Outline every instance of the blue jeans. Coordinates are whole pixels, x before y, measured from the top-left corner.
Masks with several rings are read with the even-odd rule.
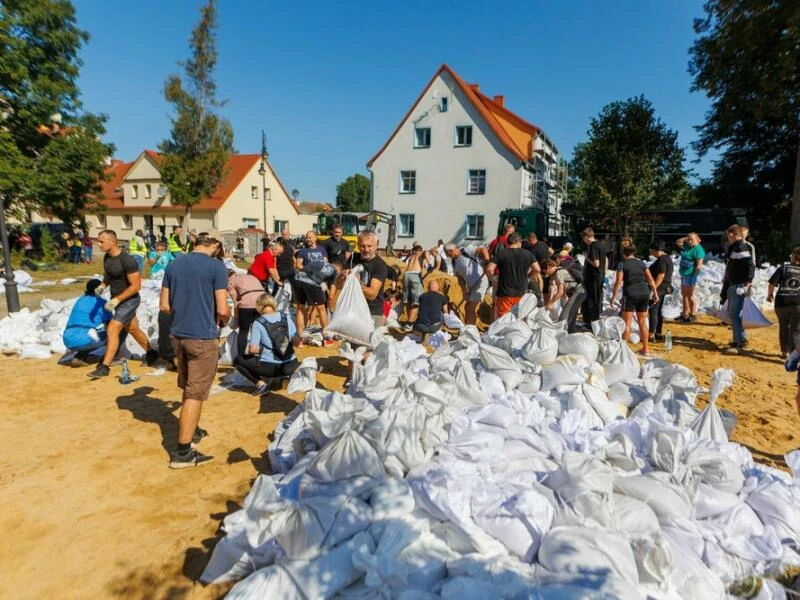
[[[733,342],[742,342],[746,340],[741,314],[746,296],[737,294],[737,288],[745,288],[744,284],[731,284],[728,290],[728,306],[729,316],[731,320],[733,332]]]

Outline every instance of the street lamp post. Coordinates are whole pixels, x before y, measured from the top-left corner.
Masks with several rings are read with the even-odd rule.
[[[7,231],[5,215],[4,195],[0,192],[0,239],[3,247],[4,273],[5,282],[4,282],[8,313],[12,313],[19,312],[20,306],[17,284],[14,278],[14,274],[11,263],[10,243]]]
[[[266,209],[267,201],[266,174],[267,168],[267,163],[269,156],[266,143],[266,137],[264,132],[262,129],[262,138],[261,159],[258,172],[262,178],[262,191],[263,213],[263,219],[264,237],[268,238],[267,225],[267,207]]]

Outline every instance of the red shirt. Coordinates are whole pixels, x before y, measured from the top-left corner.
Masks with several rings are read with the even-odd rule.
[[[508,247],[508,235],[499,236],[490,242],[489,247],[489,251],[490,255],[494,254],[496,250],[498,245],[501,245],[501,247]]]
[[[248,273],[254,276],[261,282],[265,282],[270,278],[268,270],[276,268],[276,261],[274,255],[268,250],[257,255],[249,269]]]

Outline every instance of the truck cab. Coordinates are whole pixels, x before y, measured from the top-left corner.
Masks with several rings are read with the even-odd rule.
[[[541,239],[547,236],[548,227],[546,214],[536,209],[503,209],[499,215],[498,236],[502,235],[505,224],[514,224],[517,232],[524,238],[531,232],[535,233]]]

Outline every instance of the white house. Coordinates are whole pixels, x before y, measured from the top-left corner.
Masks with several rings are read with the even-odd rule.
[[[372,180],[371,204],[373,209],[396,214],[398,224],[398,239],[395,246],[401,247],[417,240],[429,247],[439,239],[466,243],[490,240],[496,235],[501,210],[507,208],[537,208],[550,213],[548,235],[563,235],[560,208],[565,199],[566,170],[556,147],[538,127],[524,120],[506,108],[503,96],[489,97],[480,92],[478,84],[468,84],[444,63],[428,83],[384,145],[367,164]]]
[[[262,176],[260,172],[261,158],[258,154],[231,155],[228,162],[226,177],[212,194],[192,207],[190,227],[198,232],[208,230],[234,231],[244,228],[253,228],[278,233],[287,225],[294,234],[311,230],[316,220],[315,215],[302,215],[268,162]],[[172,225],[184,225],[185,211],[184,206],[173,206],[170,202],[170,194],[162,182],[159,169],[160,157],[155,151],[145,150],[131,163],[113,160],[108,168],[110,180],[103,183],[102,196],[99,200],[102,210],[87,214],[91,236],[96,236],[102,229],[113,229],[122,239],[127,239],[138,229],[151,231],[157,235],[170,233]]]

